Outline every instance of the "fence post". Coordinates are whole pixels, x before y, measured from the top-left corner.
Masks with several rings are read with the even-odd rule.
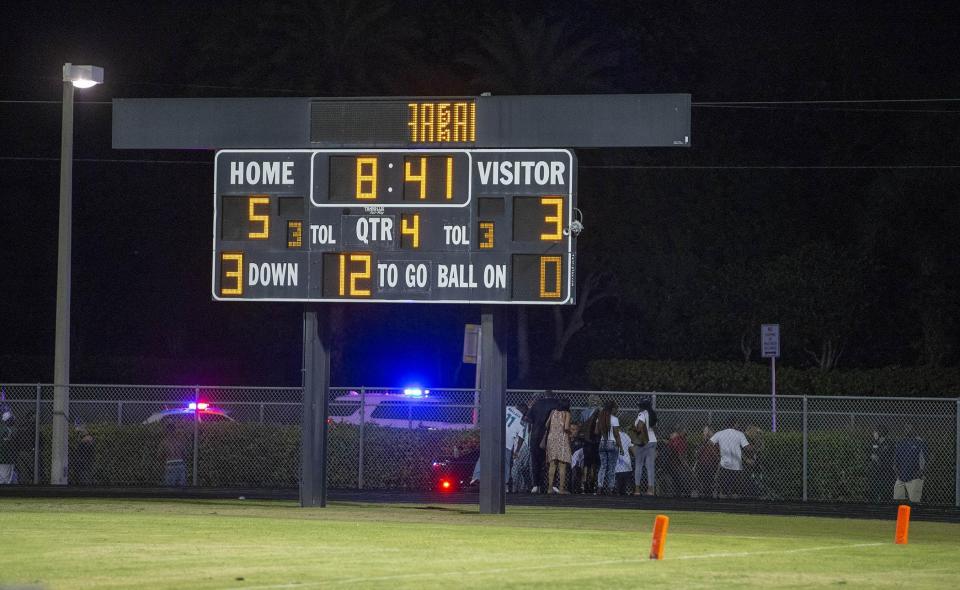
[[[40,423],[41,401],[41,385],[37,383],[36,390],[34,437],[34,454],[33,477],[33,485],[39,485],[39,466],[40,444]]]
[[[195,385],[194,392],[194,410],[193,433],[193,454],[192,477],[192,486],[198,486],[198,457],[199,443],[198,439],[199,417],[199,387]]]
[[[955,506],[960,508],[960,397],[956,400],[955,423]]]
[[[359,431],[358,454],[358,489],[363,489],[364,483],[364,449],[365,403],[365,387],[361,387],[360,393],[361,397],[361,401]]]
[[[808,399],[805,394],[802,399],[802,501],[806,502],[808,499]]]

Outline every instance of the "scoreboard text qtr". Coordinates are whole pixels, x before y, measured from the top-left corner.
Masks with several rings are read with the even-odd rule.
[[[415,150],[224,150],[216,153],[212,290],[214,300],[315,301],[390,301],[394,302],[571,304],[575,296],[575,239],[569,229],[576,203],[576,159],[569,150],[423,149]]]

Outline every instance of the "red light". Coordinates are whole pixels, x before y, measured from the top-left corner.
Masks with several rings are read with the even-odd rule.
[[[452,487],[451,481],[447,480],[441,480],[440,484],[441,490],[446,491],[450,491]]]
[[[209,406],[209,404],[207,403],[202,402],[197,404],[198,409],[202,410],[206,410]]]

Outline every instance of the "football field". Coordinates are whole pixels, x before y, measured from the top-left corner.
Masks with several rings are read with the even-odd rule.
[[[960,524],[912,522],[909,545],[894,545],[894,521],[685,512],[672,512],[663,561],[648,560],[655,511],[545,507],[508,507],[507,515],[480,515],[475,505],[440,505],[333,503],[322,509],[301,509],[294,502],[274,501],[48,499],[0,498],[0,588],[232,588],[248,590],[334,588],[604,588],[648,586],[678,588],[787,588],[839,586],[850,588],[960,588]]]

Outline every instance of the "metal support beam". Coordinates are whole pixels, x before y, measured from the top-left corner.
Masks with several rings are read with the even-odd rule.
[[[808,401],[807,396],[803,396],[802,401],[802,501],[806,502],[808,499],[808,442],[809,438],[808,431]]]
[[[303,352],[302,457],[300,491],[300,507],[324,507],[326,503],[326,463],[327,423],[330,374],[330,352],[327,316],[326,307],[321,307],[321,311],[308,311],[304,312]]]
[[[505,395],[507,380],[505,313],[502,306],[484,305],[481,314],[481,354],[483,359],[481,382],[480,423],[481,434],[480,479],[479,501],[481,514],[503,514],[505,510],[504,450],[506,446],[505,435]]]
[[[52,438],[50,484],[65,486],[68,482],[68,417],[69,411],[71,295],[72,239],[72,182],[74,86],[68,81],[63,81],[59,221],[55,337],[54,392],[52,420]]]

